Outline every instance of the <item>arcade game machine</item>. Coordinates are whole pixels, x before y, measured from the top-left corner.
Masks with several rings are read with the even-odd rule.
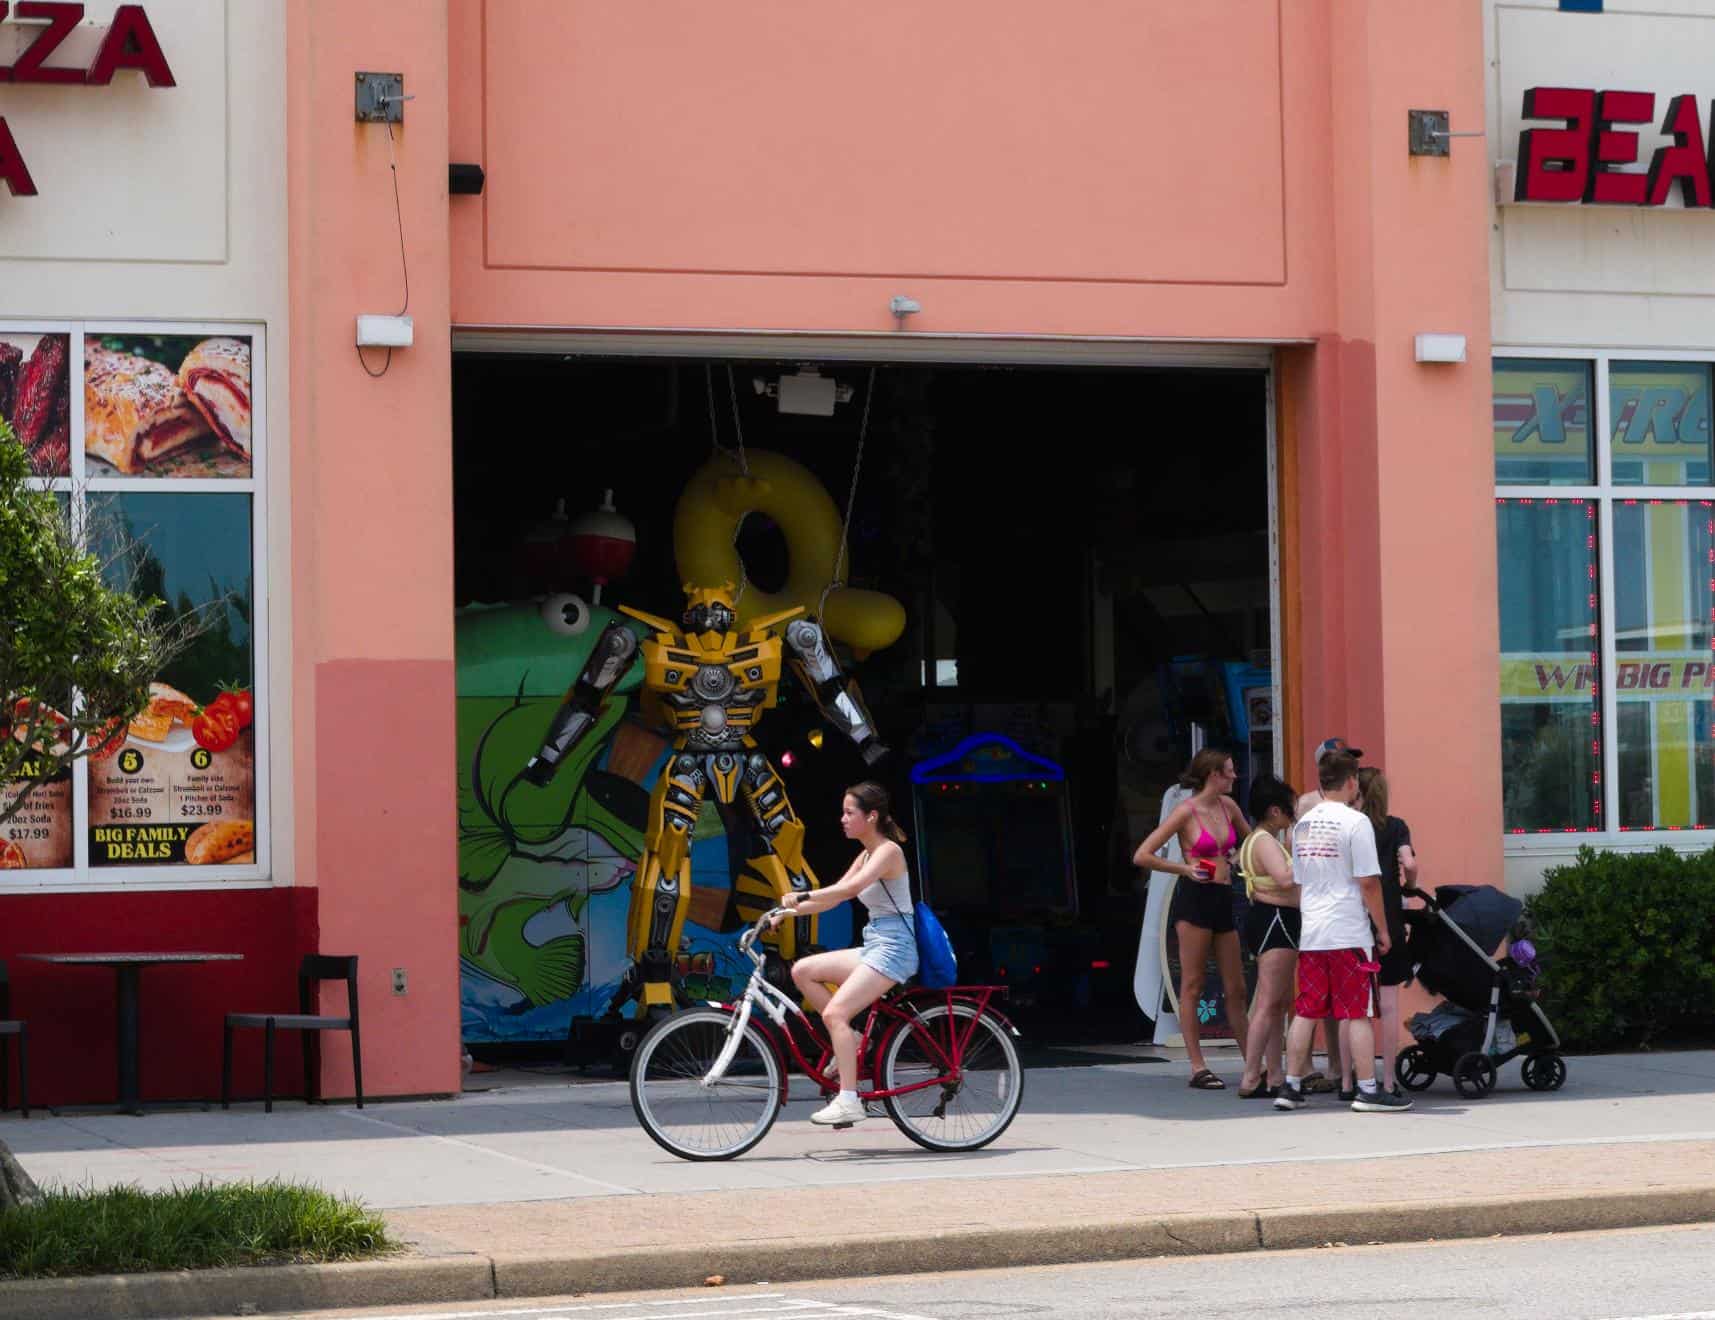
[[[1080,923],[1073,845],[1072,803],[1064,767],[997,733],[978,733],[912,767],[913,842],[921,890],[948,928],[960,960],[960,980],[1008,985],[1012,1010],[1064,1013],[1090,1007],[1093,974],[1108,966],[1096,928]]]

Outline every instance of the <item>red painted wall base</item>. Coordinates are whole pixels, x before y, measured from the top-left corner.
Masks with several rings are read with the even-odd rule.
[[[140,974],[141,1086],[144,1100],[219,1099],[223,1016],[230,1011],[297,1011],[296,969],[303,953],[318,950],[317,890],[308,886],[228,891],[6,895],[0,949],[11,976],[13,1016],[28,1022],[32,1105],[108,1103],[117,1096],[116,977],[111,968],[52,966],[17,957],[25,953],[196,951],[241,953],[243,962],[149,967]],[[234,1094],[260,1096],[263,1070],[261,1032],[245,1030],[235,1037]],[[301,1095],[302,1058],[296,1033],[280,1033],[276,1039],[275,1086],[285,1095]],[[14,1052],[11,1102],[17,1102]]]

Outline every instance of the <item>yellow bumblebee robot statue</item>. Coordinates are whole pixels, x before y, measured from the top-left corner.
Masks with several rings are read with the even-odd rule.
[[[854,679],[840,671],[821,625],[797,607],[753,620],[738,631],[733,584],[711,587],[686,586],[687,605],[679,625],[622,605],[617,608],[653,631],[643,642],[621,621],[609,625],[553,718],[542,744],[523,772],[525,780],[542,787],[597,721],[600,705],[642,651],[645,674],[640,715],[673,733],[673,752],[652,794],[643,853],[636,870],[629,911],[628,940],[632,963],[613,1002],[614,1010],[634,999],[636,1018],[674,1009],[670,976],[691,896],[690,843],[702,803],[710,794],[729,831],[742,824],[740,802],[753,820],[751,855],[734,884],[738,915],[752,923],[789,891],[815,889],[819,884],[803,855],[804,825],[792,807],[778,772],[751,734],[775,698],[785,646],[792,651],[790,663],[828,721],[851,738],[870,766],[887,754]],[[783,923],[768,939],[787,963],[815,945],[818,919],[812,915]]]

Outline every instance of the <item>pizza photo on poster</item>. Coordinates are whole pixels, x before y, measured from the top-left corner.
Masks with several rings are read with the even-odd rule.
[[[25,760],[21,768],[26,776],[0,786],[0,871],[69,868],[74,864],[71,775],[69,766],[44,776],[34,763]],[[44,713],[20,716],[38,727],[50,727],[65,720],[55,709],[47,708]],[[25,742],[24,730],[4,727],[4,720],[0,720],[4,735]],[[63,741],[49,750],[61,755],[68,749]],[[40,742],[33,750],[45,750]]]
[[[119,866],[241,865],[255,862],[256,746],[252,635],[251,498],[248,492],[92,491],[88,504],[95,532],[132,549],[123,569],[130,591],[159,601],[163,624],[192,624],[190,642],[149,686],[147,706],[107,738],[89,760],[88,862],[92,868]]]
[[[66,477],[70,475],[70,335],[63,333],[39,333],[0,331],[0,417],[10,424],[15,437],[28,456],[33,474],[38,477]]]
[[[247,335],[142,334],[87,331],[84,340],[84,450],[86,475],[161,478],[246,478],[252,475],[252,338]]]

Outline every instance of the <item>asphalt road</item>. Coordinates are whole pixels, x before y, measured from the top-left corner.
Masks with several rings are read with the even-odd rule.
[[[1355,1244],[1318,1250],[969,1272],[771,1286],[751,1280],[677,1293],[593,1296],[375,1310],[315,1312],[317,1320],[354,1316],[373,1320],[562,1320],[765,1320],[770,1317],[870,1317],[874,1320],[1130,1320],[1208,1315],[1227,1320],[1275,1320],[1286,1314],[1363,1318],[1420,1314],[1442,1320],[1517,1318],[1527,1320],[1715,1320],[1715,1224],[1681,1228],[1372,1247]]]

